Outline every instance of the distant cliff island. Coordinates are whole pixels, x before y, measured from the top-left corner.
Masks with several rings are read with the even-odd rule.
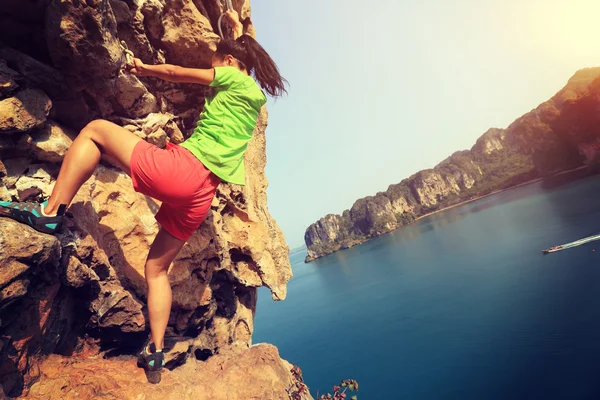
[[[600,68],[589,68],[578,71],[569,81],[566,86],[548,101],[516,120],[506,129],[490,129],[480,137],[471,149],[457,152],[431,169],[421,171],[375,195],[358,199],[351,208],[340,215],[329,214],[308,227],[304,237],[308,252],[306,262],[356,245],[411,223],[419,218],[437,211],[539,178],[587,165],[591,167],[600,165]]]

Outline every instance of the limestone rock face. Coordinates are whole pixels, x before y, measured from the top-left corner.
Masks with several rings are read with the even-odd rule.
[[[330,214],[324,217],[312,225],[306,230],[304,238],[308,248],[308,257],[313,259],[318,257],[320,253],[324,251],[323,247],[331,243],[336,243],[340,242],[339,238],[341,233],[344,232],[344,220],[342,216]],[[316,252],[315,249],[319,249]]]
[[[503,143],[506,137],[506,131],[502,129],[491,128],[479,138],[472,150],[478,152],[488,155],[492,154],[495,151],[499,151],[504,148]]]
[[[0,47],[0,62],[5,62],[18,73],[14,78],[20,85],[37,88],[44,91],[52,100],[51,118],[74,129],[80,129],[96,115],[95,111],[91,110],[84,97],[84,92],[75,90],[60,71],[35,59],[29,55],[8,47]],[[40,46],[35,49],[45,48],[45,46]],[[0,92],[0,98],[4,96]]]
[[[277,349],[270,345],[258,345],[246,350],[232,352],[215,356],[205,362],[195,361],[189,363],[173,372],[167,370],[163,372],[160,384],[152,386],[150,391],[144,372],[136,368],[134,360],[89,359],[77,358],[68,360],[58,356],[51,356],[40,364],[39,371],[40,380],[32,386],[26,398],[33,400],[48,400],[68,398],[75,396],[88,399],[96,398],[99,392],[106,398],[124,399],[171,400],[227,400],[248,399],[277,400],[289,398],[294,389],[294,378],[291,372],[292,366],[287,362],[280,359]],[[312,400],[311,395],[304,395],[299,399]]]
[[[306,241],[310,243],[325,242],[333,241],[337,240],[339,233],[343,226],[343,221],[341,216],[332,214],[326,216],[318,221],[312,228],[310,231],[307,231]]]
[[[46,36],[48,49],[54,66],[61,70],[72,82],[83,88],[89,85],[98,85],[107,89],[113,84],[120,68],[122,54],[117,37],[117,24],[109,0],[95,0],[90,2],[68,1],[61,1],[51,2],[46,9]]]
[[[124,113],[133,117],[140,117],[158,109],[155,96],[148,91],[138,78],[122,71],[125,64],[125,59],[118,36],[116,17],[108,0],[100,0],[84,3],[73,1],[51,2],[46,11],[46,35],[48,50],[54,65],[68,77],[67,83],[74,88],[79,89],[90,97],[87,103],[98,111],[97,116],[108,117],[114,113]],[[84,29],[79,28],[82,21],[86,21]]]
[[[437,205],[440,200],[448,196],[452,192],[456,192],[456,186],[452,185],[439,174],[432,171],[424,171],[419,173],[417,177],[413,179],[411,188],[418,202],[425,207],[431,207]]]
[[[163,10],[162,22],[164,33],[161,40],[164,46],[169,49],[167,56],[180,66],[191,67],[210,66],[210,60],[220,37],[213,31],[208,18],[203,15],[192,0],[173,0],[167,2]],[[190,52],[193,47],[196,51]]]
[[[99,117],[111,120],[141,138],[162,147],[169,141],[179,144],[191,135],[210,89],[197,85],[179,84],[130,75],[123,70],[125,60],[121,40],[147,63],[170,63],[199,67],[208,65],[218,38],[214,31],[221,11],[217,2],[197,0],[146,0],[36,1],[8,2],[0,18],[0,188],[0,201],[40,201],[51,193],[63,158],[82,126]],[[24,395],[42,375],[47,384],[37,386],[26,398],[54,398],[66,396],[60,386],[71,378],[72,390],[94,396],[91,388],[113,387],[116,398],[125,398],[133,373],[139,373],[134,365],[99,361],[107,351],[131,353],[148,333],[144,266],[150,245],[159,229],[154,217],[161,203],[134,191],[128,175],[104,163],[80,189],[69,209],[64,231],[56,237],[39,233],[3,217],[0,221],[0,393],[12,396]],[[285,238],[267,209],[265,169],[267,112],[263,110],[246,154],[246,186],[221,183],[208,216],[174,262],[168,274],[173,290],[173,305],[166,336],[178,344],[168,356],[171,381],[161,392],[161,398],[202,398],[196,393],[210,393],[211,399],[229,393],[219,382],[239,380],[238,397],[281,398],[288,384],[289,368],[271,348],[263,354],[251,347],[258,286],[268,286],[274,300],[285,300],[287,283],[292,275]],[[231,378],[193,376],[197,359],[210,359],[221,356],[218,366],[229,369]],[[60,374],[40,364],[50,353],[79,357],[74,363],[53,355],[54,365],[60,365]],[[233,2],[243,20],[251,16],[248,0]],[[116,380],[109,374],[79,375],[105,366],[115,372]],[[28,20],[15,18],[7,30],[5,15],[18,16],[26,11]],[[245,32],[253,34],[250,20],[244,20]],[[200,388],[191,396],[192,384]],[[234,347],[237,355],[225,356]],[[99,355],[94,361],[85,358]],[[242,360],[236,368],[238,355]]]
[[[0,231],[0,264],[2,268],[0,272],[0,309],[3,309],[26,294],[31,283],[39,274],[57,275],[61,250],[59,242],[54,236],[42,235],[11,220],[2,220],[2,227]]]
[[[128,73],[120,71],[115,83],[116,88],[115,99],[118,106],[123,109],[127,110],[130,115],[134,117],[141,117],[153,112],[158,111],[158,105],[155,96],[149,92],[143,84],[138,78]]]
[[[20,391],[24,377],[28,377],[34,361],[29,358],[38,352],[43,343],[42,339],[45,335],[51,342],[57,339],[54,329],[60,327],[60,322],[55,319],[61,315],[61,309],[51,310],[53,303],[57,298],[59,290],[58,277],[60,269],[61,249],[60,242],[54,236],[42,235],[15,222],[3,219],[0,223],[0,283],[0,340],[3,357],[0,366],[0,381],[4,387],[2,394],[10,395],[13,388],[17,388],[15,395]],[[63,333],[68,334],[68,329],[64,329]],[[56,317],[50,317],[53,312]]]
[[[396,218],[389,198],[381,193],[375,196],[362,199],[356,202],[350,210],[350,216],[355,226],[362,234],[369,235],[375,235],[384,233],[396,228]]]

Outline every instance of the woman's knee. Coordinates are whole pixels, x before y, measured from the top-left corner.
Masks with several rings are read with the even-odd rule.
[[[110,125],[110,122],[106,120],[100,119],[95,119],[90,122],[85,126],[83,130],[101,131],[106,128],[109,123]]]
[[[95,137],[97,130],[96,126],[97,127],[98,123],[94,120],[87,124],[80,132],[77,137],[77,138],[84,139],[88,139],[94,141],[95,141]]]
[[[168,267],[151,262],[146,262],[145,267],[145,274],[146,280],[149,280],[158,278],[162,276],[166,276],[167,275]]]
[[[107,132],[108,132],[111,125],[109,121],[98,119],[90,122],[86,125],[80,133],[79,136],[83,136],[88,138],[101,145],[102,140],[102,136]]]

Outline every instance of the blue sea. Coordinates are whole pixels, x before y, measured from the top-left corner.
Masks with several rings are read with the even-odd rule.
[[[288,298],[282,302],[273,302],[267,289],[260,289],[255,322],[254,343],[267,342],[277,346],[283,358],[302,368],[305,380],[313,395],[326,393],[343,379],[356,379],[359,383],[358,400],[390,399],[600,399],[600,241],[545,256],[539,250],[600,233],[600,177],[577,178],[563,175],[510,190],[435,214],[387,235],[307,264],[303,264],[304,252],[291,253],[294,276],[288,284]]]

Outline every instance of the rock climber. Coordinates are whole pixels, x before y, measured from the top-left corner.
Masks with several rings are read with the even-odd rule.
[[[168,144],[165,150],[145,141],[120,126],[105,120],[93,120],[80,132],[66,154],[50,197],[42,203],[28,202],[0,202],[0,216],[10,217],[41,232],[52,234],[60,231],[66,209],[79,189],[91,176],[103,156],[131,177],[134,190],[163,202],[155,218],[161,227],[150,248],[145,267],[145,276],[148,287],[148,310],[151,334],[139,357],[140,364],[148,371],[160,371],[165,364],[162,350],[171,307],[172,295],[167,275],[169,267],[185,243],[206,218],[218,185],[222,181],[240,185],[245,185],[244,155],[256,124],[261,108],[266,102],[265,95],[258,85],[270,96],[279,97],[285,92],[286,81],[280,74],[277,66],[261,45],[250,36],[244,34],[237,11],[228,10],[224,17],[233,30],[233,39],[224,39],[219,42],[212,58],[212,69],[186,68],[170,64],[150,65],[135,57],[129,71],[132,75],[157,77],[167,81],[207,85],[214,88],[214,94],[207,99],[196,127],[191,136],[180,145]]]

